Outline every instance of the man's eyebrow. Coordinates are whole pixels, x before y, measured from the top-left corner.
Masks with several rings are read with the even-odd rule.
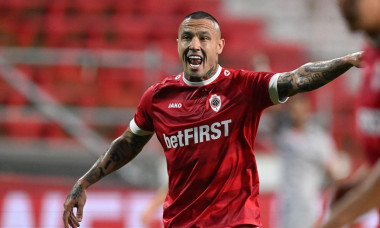
[[[183,35],[192,35],[192,32],[188,31],[184,31],[180,34]]]
[[[209,35],[212,34],[208,31],[200,31],[199,33],[203,35]]]
[[[182,36],[187,35],[194,36],[194,33],[192,31],[188,30],[183,30],[181,34],[179,35]],[[211,35],[211,32],[207,30],[202,30],[204,31],[200,31],[196,32],[195,36],[196,35]]]

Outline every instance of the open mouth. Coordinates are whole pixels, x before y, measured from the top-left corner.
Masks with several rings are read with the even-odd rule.
[[[199,68],[203,61],[202,57],[195,55],[191,55],[187,57],[187,60],[189,64],[192,69],[196,69]]]

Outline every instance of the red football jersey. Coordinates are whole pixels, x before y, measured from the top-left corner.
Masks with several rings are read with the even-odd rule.
[[[144,93],[130,126],[133,132],[141,135],[155,132],[164,150],[167,161],[167,168],[169,179],[169,191],[164,204],[164,213],[163,218],[165,227],[231,227],[244,224],[260,226],[259,191],[259,181],[254,153],[254,145],[255,137],[263,109],[273,104],[283,102],[278,100],[277,84],[278,74],[227,69],[219,66],[216,74],[208,80],[200,82],[190,82],[184,78],[183,73],[166,78],[162,83],[155,84]]]
[[[360,91],[359,102],[357,110],[357,120],[362,144],[368,160],[371,165],[375,164],[380,157],[380,47],[376,48],[366,46],[363,58],[364,65],[363,72],[363,83]]]

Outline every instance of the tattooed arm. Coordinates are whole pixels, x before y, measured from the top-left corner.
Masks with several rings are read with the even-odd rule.
[[[63,222],[65,228],[71,227],[75,228],[79,227],[79,223],[82,219],[84,205],[86,201],[86,194],[85,190],[90,186],[98,181],[105,176],[115,171],[123,166],[133,159],[142,149],[152,136],[153,135],[140,136],[136,135],[128,128],[120,137],[114,140],[109,148],[95,163],[86,174],[81,177],[76,183],[69,194],[64,204]],[[73,207],[77,207],[77,215],[75,216],[73,212]]]
[[[277,84],[278,88],[278,92],[280,100],[286,97],[289,97],[301,92],[311,91],[320,87],[328,83],[344,73],[348,70],[353,66],[360,67],[362,52],[358,52],[338,58],[327,61],[316,62],[308,63],[295,70],[291,72],[282,73],[279,78]]]

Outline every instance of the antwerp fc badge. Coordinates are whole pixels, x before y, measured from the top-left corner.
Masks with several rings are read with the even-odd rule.
[[[213,94],[209,100],[211,108],[216,112],[218,112],[221,106],[221,100],[220,96],[219,96],[215,94]]]

